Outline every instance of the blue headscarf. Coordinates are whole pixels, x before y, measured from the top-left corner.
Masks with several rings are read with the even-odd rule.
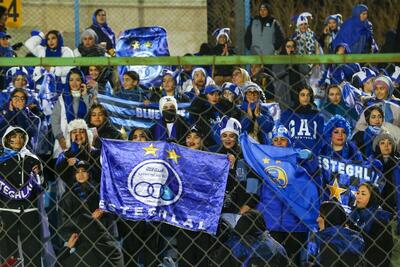
[[[360,14],[365,11],[368,11],[368,6],[361,4],[357,4],[353,9],[351,18],[345,21],[333,42],[332,43],[334,48],[340,43],[347,43],[351,49],[352,53],[362,53],[365,47],[369,40],[371,40],[373,35],[372,30],[372,24],[368,20],[362,21],[360,19]]]
[[[62,36],[60,32],[55,30],[51,30],[53,31],[49,31],[46,35],[46,37],[42,42],[43,46],[47,47],[46,48],[45,56],[48,57],[61,57],[62,55],[62,48],[64,45],[63,37]],[[57,47],[54,49],[49,48],[47,44],[47,39],[50,33],[56,35],[58,41],[57,43]]]
[[[349,139],[351,135],[351,127],[349,122],[343,117],[339,115],[335,115],[325,124],[324,129],[324,140],[325,144],[321,150],[321,155],[330,156],[335,158],[340,157],[344,159],[362,160],[361,154],[355,146]],[[342,150],[343,151],[337,152],[333,151],[331,143],[332,132],[333,132],[335,128],[344,128],[346,135],[346,141]]]
[[[67,75],[66,80],[66,82],[63,89],[63,96],[66,115],[68,123],[73,120],[76,119],[80,118],[82,119],[86,116],[87,112],[87,108],[85,103],[82,98],[83,97],[80,97],[78,111],[76,117],[73,108],[73,97],[72,97],[70,92],[69,81],[71,74],[75,73],[80,75],[82,80],[82,83],[86,83],[85,77],[83,73],[78,69],[73,67]]]
[[[92,24],[96,27],[100,28],[104,34],[106,34],[112,43],[113,47],[115,47],[115,34],[112,29],[108,26],[107,22],[103,23],[105,24],[100,24],[97,22],[96,15],[98,13],[102,10],[100,8],[93,13],[92,20]]]

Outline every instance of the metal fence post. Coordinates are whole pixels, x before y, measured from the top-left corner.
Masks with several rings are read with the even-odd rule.
[[[79,6],[79,0],[74,0],[74,23],[75,35],[74,33],[75,39],[75,47],[79,47],[78,46],[80,42],[80,21],[79,17],[80,13]]]

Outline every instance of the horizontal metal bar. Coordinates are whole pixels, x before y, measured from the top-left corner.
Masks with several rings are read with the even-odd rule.
[[[53,57],[41,58],[0,58],[0,66],[81,66],[98,65],[102,66],[113,65],[180,65],[184,64],[197,65],[233,65],[256,64],[264,64],[268,65],[277,64],[306,64],[349,63],[353,62],[364,63],[393,63],[400,62],[400,53],[394,54],[361,54],[339,55],[305,55],[287,56],[283,55],[261,56],[248,56],[244,55],[228,56],[184,56],[180,57],[176,56],[164,57],[88,57],[55,58]]]

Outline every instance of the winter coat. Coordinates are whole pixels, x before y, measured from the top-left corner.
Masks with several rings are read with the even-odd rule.
[[[272,16],[268,16],[264,18],[257,16],[251,20],[250,24],[247,28],[245,35],[245,45],[247,49],[251,51],[252,54],[267,55],[271,55],[280,48],[283,43],[284,39],[283,31],[279,22]]]
[[[36,35],[29,38],[24,44],[30,52],[36,56],[37,57],[45,57],[46,55],[46,47],[41,45],[42,40],[46,37],[43,33],[38,34],[40,35]],[[52,67],[50,68],[50,72],[55,74],[56,76],[61,77],[65,79],[69,71],[72,67],[66,66],[64,67],[61,66],[57,67]],[[73,51],[68,47],[62,45],[61,50],[61,57],[74,57]]]
[[[75,143],[72,143],[71,147],[67,150],[61,153],[57,159],[55,169],[57,173],[66,184],[69,189],[74,183],[74,172],[75,166],[68,166],[68,158],[75,158],[79,161],[88,161],[91,167],[90,171],[93,175],[92,183],[96,186],[100,184],[101,171],[100,164],[100,151],[94,148],[91,148],[87,145],[84,147],[79,148]]]
[[[247,235],[244,237],[248,242],[244,242],[238,235],[234,235],[225,242],[223,247],[219,248],[216,253],[212,256],[216,262],[222,264],[218,266],[232,267],[253,266],[259,267],[264,266],[273,267],[288,266],[288,258],[284,247],[271,237],[268,232],[263,232],[259,236]],[[227,253],[227,249],[229,249],[228,254]]]
[[[157,141],[176,140],[177,143],[184,145],[185,143],[185,138],[187,133],[189,129],[189,127],[182,116],[178,115],[177,116],[176,120],[173,124],[172,129],[172,131],[169,138],[168,135],[168,129],[167,125],[165,121],[162,117],[156,121],[154,125],[151,129],[151,131],[153,139]]]
[[[36,165],[42,170],[40,160],[26,148],[29,139],[27,134],[22,128],[10,126],[3,135],[2,140],[3,147],[1,148],[0,155],[0,171],[1,175],[0,180],[0,210],[15,212],[19,213],[21,210],[27,212],[39,209],[38,208],[38,202],[41,195],[41,188],[43,184],[43,180],[39,175],[33,174],[32,170]],[[25,144],[18,152],[4,147],[5,142],[5,138],[9,133],[16,129],[18,129],[25,133]],[[10,186],[15,189],[15,194],[11,195],[10,192],[13,191]],[[20,197],[16,196],[19,192]]]
[[[93,144],[94,148],[100,150],[102,145],[102,138],[113,139],[122,139],[121,133],[113,126],[107,118],[105,122],[100,126],[96,127],[97,131],[97,137],[94,139]],[[88,124],[89,128],[93,127],[94,126],[89,123]]]
[[[356,208],[349,216],[353,224],[361,231],[365,244],[364,255],[365,253],[365,266],[390,266],[391,251],[393,247],[393,240],[390,226],[390,222],[392,215],[388,212],[380,208],[374,207],[370,208]]]
[[[316,233],[316,242],[319,249],[319,265],[322,267],[345,267],[349,266],[356,267],[364,267],[362,259],[364,246],[364,241],[360,233],[344,227],[338,226],[333,226]]]
[[[100,197],[95,187],[88,182],[81,184],[77,182],[73,184],[72,188],[63,195],[59,205],[60,209],[60,228],[58,232],[64,241],[68,240],[73,233],[78,233],[78,239],[75,248],[75,252],[69,255],[64,253],[59,259],[60,264],[64,266],[71,264],[74,266],[103,266],[107,260],[107,266],[122,266],[122,255],[118,248],[118,244],[116,240],[116,226],[114,222],[114,216],[106,212],[97,220],[92,218],[92,214],[99,206]]]

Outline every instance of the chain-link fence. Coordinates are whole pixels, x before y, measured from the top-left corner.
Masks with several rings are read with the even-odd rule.
[[[200,44],[207,41],[207,10],[205,0],[193,1],[184,1],[186,0],[168,2],[162,1],[140,1],[136,0],[126,1],[98,1],[94,3],[91,1],[80,1],[77,7],[74,6],[74,1],[57,1],[23,1],[22,6],[22,27],[18,28],[10,28],[9,33],[13,38],[12,43],[25,42],[29,37],[33,29],[41,30],[45,33],[51,30],[58,30],[63,34],[65,45],[73,49],[75,48],[76,24],[76,18],[75,13],[77,8],[79,15],[78,31],[81,32],[92,25],[92,17],[95,10],[99,8],[106,10],[108,23],[118,38],[119,33],[125,30],[133,28],[149,26],[160,26],[166,29],[168,36],[168,44],[171,55],[181,55],[198,51]],[[18,54],[23,55],[28,51],[23,50]]]
[[[99,80],[95,70],[89,69],[91,79],[82,88],[83,74],[77,69],[70,69],[66,85],[68,90],[58,95],[60,84],[55,84],[55,95],[51,95],[52,74],[44,71],[44,81],[33,86],[34,90],[18,88],[27,76],[21,69],[15,71],[11,93],[2,112],[1,191],[1,225],[0,250],[2,261],[20,265],[107,266],[301,266],[321,265],[326,266],[397,266],[398,228],[398,181],[399,107],[397,103],[399,70],[393,63],[347,63],[355,60],[377,62],[385,61],[383,55],[366,55],[341,58],[333,56],[300,58],[284,56],[276,57],[232,57],[226,63],[238,62],[232,69],[232,82],[217,87],[206,72],[215,68],[208,62],[223,63],[224,58],[177,58],[163,59],[165,65],[173,65],[177,62],[191,63],[163,73],[162,87],[149,89],[136,87],[131,92],[128,85],[138,79],[134,72],[124,73],[121,92],[101,92],[111,80]],[[259,63],[273,58],[278,64],[267,65],[252,64],[249,73],[239,63]],[[387,61],[397,61],[398,54],[386,56]],[[146,59],[139,63],[127,58],[129,64],[143,65]],[[92,63],[103,59],[94,58],[80,64]],[[194,62],[203,62],[204,68],[194,67]],[[133,142],[108,140],[100,138],[125,139]],[[322,64],[336,59],[337,64]],[[172,91],[177,102],[167,95]],[[35,64],[35,59],[22,64]],[[75,96],[75,88],[82,93]],[[306,64],[320,62],[319,66]],[[343,74],[352,71],[348,78]]]
[[[8,31],[16,42],[30,40],[18,53],[22,55],[29,50],[36,57],[28,58],[0,59],[1,70],[0,173],[0,264],[7,266],[358,266],[400,266],[398,221],[400,173],[398,147],[400,139],[400,81],[399,54],[298,56],[298,40],[286,40],[279,49],[281,56],[163,57],[132,57],[138,52],[163,55],[163,36],[158,29],[127,35],[123,49],[130,52],[120,57],[60,57],[64,52],[52,47],[52,37],[46,38],[47,46],[32,29],[62,31],[66,46],[74,47],[75,29],[74,2],[53,1],[25,1],[24,6],[24,27]],[[122,30],[141,26],[158,25],[167,29],[169,49],[172,56],[198,51],[198,45],[207,39],[206,21],[208,12],[208,39],[214,27],[232,27],[232,39],[241,31],[234,27],[235,9],[240,1],[177,1],[173,3],[139,0],[116,3],[81,1],[79,7],[79,32],[90,26],[93,12],[101,5],[105,10],[109,24],[117,35]],[[275,3],[274,10],[303,10],[311,6],[307,0],[300,3],[288,2],[282,7]],[[98,46],[90,44],[77,51],[85,54],[89,47],[106,55]],[[339,44],[335,52],[346,53],[346,44]],[[99,35],[110,33],[107,28],[98,26]],[[158,35],[161,39],[149,39],[149,35]],[[260,1],[251,1],[253,9]]]

